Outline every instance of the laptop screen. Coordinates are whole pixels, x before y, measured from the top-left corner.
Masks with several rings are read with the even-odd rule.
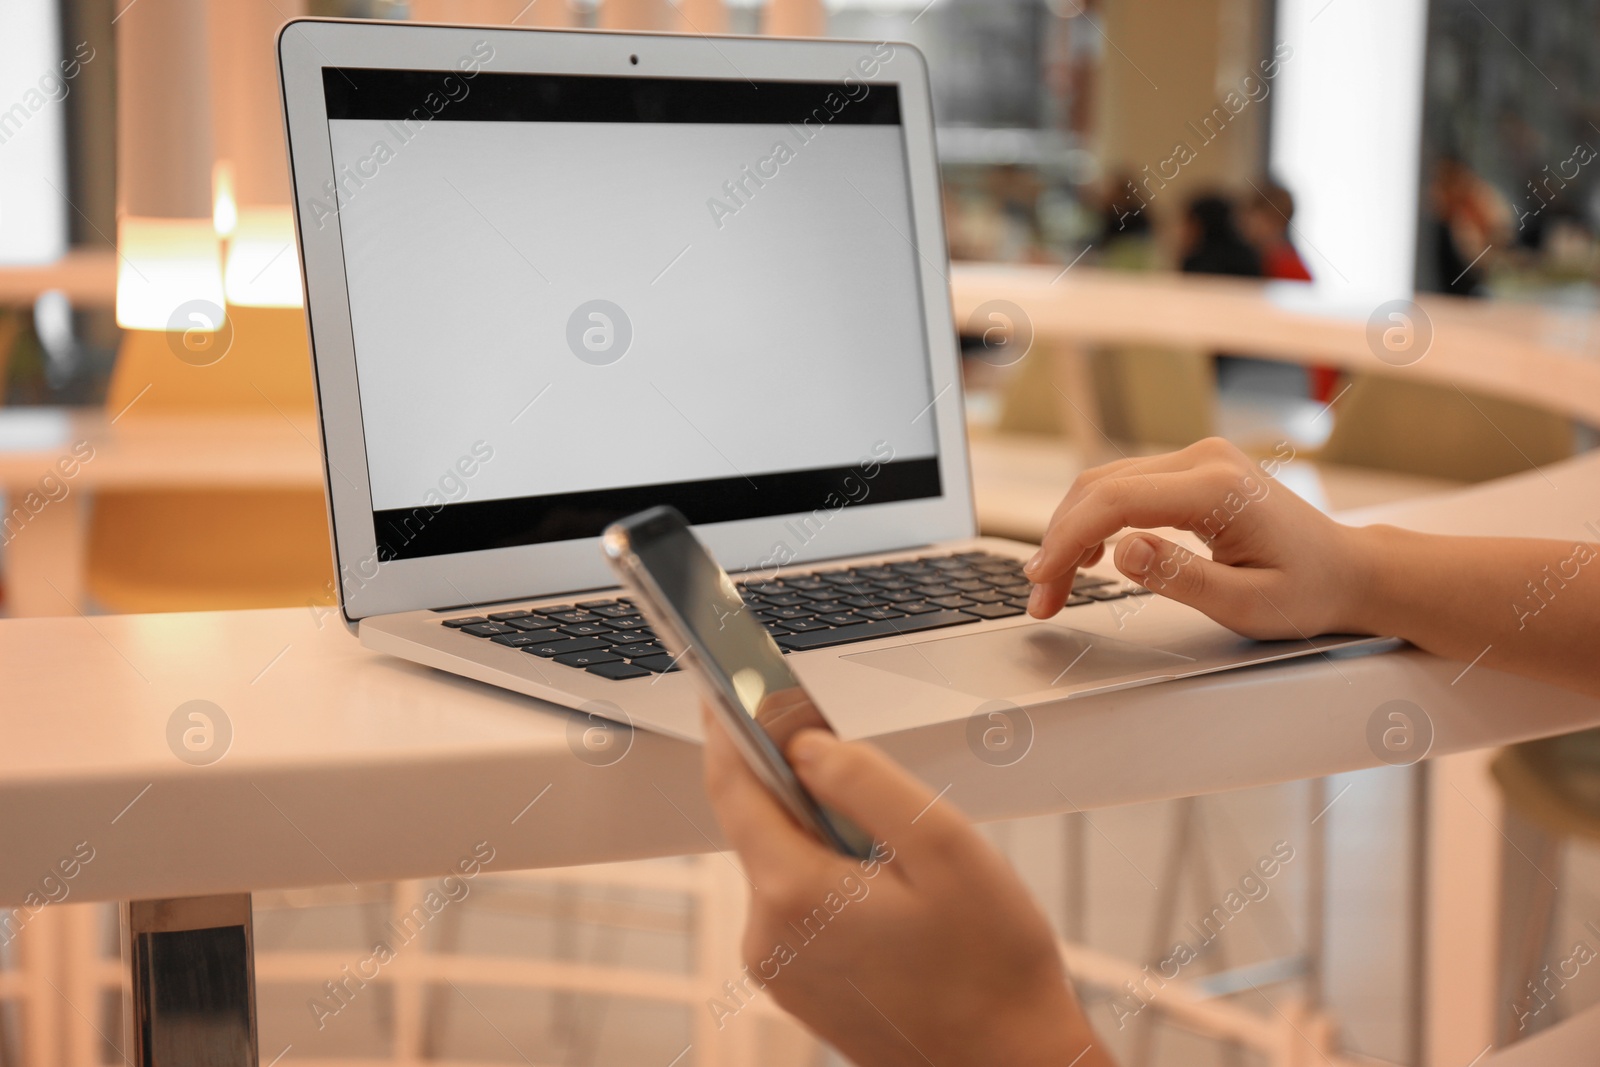
[[[614,519],[652,505],[673,505],[697,525],[940,496],[934,399],[918,274],[945,254],[915,247],[897,87],[877,84],[653,78],[324,68],[335,182],[302,224],[337,227],[343,246],[379,559],[394,560],[592,537]]]

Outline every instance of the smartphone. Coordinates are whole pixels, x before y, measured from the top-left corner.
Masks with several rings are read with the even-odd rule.
[[[698,680],[711,705],[751,768],[797,821],[838,852],[863,860],[872,857],[873,840],[848,820],[818,804],[804,788],[783,756],[789,740],[802,729],[832,730],[792,672],[760,619],[743,601],[733,583],[675,508],[655,507],[609,525],[601,536],[602,550],[636,604],[665,646]]]

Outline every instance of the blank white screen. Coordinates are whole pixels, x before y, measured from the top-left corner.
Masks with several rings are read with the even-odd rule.
[[[809,139],[785,125],[434,121],[403,140],[395,122],[341,119],[329,122],[334,160],[343,182],[337,223],[342,231],[374,510],[417,506],[476,441],[488,442],[496,456],[472,479],[470,498],[484,500],[852,465],[885,441],[899,460],[936,455],[932,396],[900,128],[886,125],[830,126]],[[568,319],[579,305],[596,298],[620,305],[632,324],[632,345],[617,363],[596,367],[577,358],[566,345]],[[781,140],[794,155],[738,206],[722,186],[771,154]],[[715,196],[738,212],[717,219],[707,203]]]

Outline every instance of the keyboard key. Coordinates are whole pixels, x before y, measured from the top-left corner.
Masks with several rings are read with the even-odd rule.
[[[588,672],[611,680],[626,680],[649,676],[650,671],[641,667],[623,662],[606,662],[591,665],[586,668]]]
[[[796,619],[794,620],[784,620],[783,624],[790,633],[803,633],[812,631],[828,629],[828,625],[813,619]]]
[[[967,598],[977,603],[991,603],[1002,602],[1009,599],[1006,594],[990,589],[984,589],[979,591],[965,593]]]
[[[634,608],[630,605],[612,603],[596,606],[590,609],[595,614],[604,618],[613,619],[630,616],[636,613]]]
[[[1082,591],[1082,594],[1096,601],[1109,601],[1123,598],[1128,595],[1127,591],[1120,588],[1107,586],[1087,589]]]
[[[928,602],[944,609],[952,609],[963,608],[972,603],[971,599],[958,595],[931,597]]]
[[[549,640],[524,646],[524,651],[547,658],[551,658],[560,655],[608,648],[608,642],[594,638],[568,638],[561,640]]]
[[[806,597],[798,593],[790,592],[783,592],[775,594],[763,594],[758,598],[761,602],[771,606],[802,606],[809,603]]]
[[[462,627],[459,631],[477,637],[491,637],[508,634],[514,634],[520,632],[515,628],[501,623],[486,622]]]
[[[586,609],[596,609],[602,607],[610,607],[616,605],[616,600],[612,598],[590,600],[576,603],[576,607]]]
[[[873,583],[876,589],[884,591],[903,591],[912,589],[915,583],[903,578],[895,579]]]
[[[613,631],[605,636],[611,641],[618,644],[624,644],[645,643],[653,641],[653,634],[646,631],[633,630]]]
[[[527,633],[516,633],[497,636],[491,639],[493,643],[515,648],[523,647],[530,644],[535,644],[548,640],[556,631],[545,631],[539,634]]]
[[[856,613],[865,619],[874,621],[887,619],[904,617],[904,613],[888,607],[859,608]]]
[[[860,616],[848,612],[840,613],[839,612],[816,616],[818,620],[830,626],[843,626],[852,625],[866,620]]]
[[[944,610],[940,606],[921,601],[914,602],[902,602],[894,605],[896,609],[906,614],[925,614]]]
[[[758,613],[764,617],[778,619],[794,619],[810,617],[816,614],[816,610],[810,607],[797,606],[793,607],[766,607]]]
[[[655,656],[645,657],[633,660],[633,665],[654,673],[666,673],[675,672],[682,669],[674,661],[673,657],[666,654],[661,654]]]
[[[1081,592],[1087,589],[1116,584],[1114,579],[1104,578],[1089,575],[1079,574],[1074,579],[1074,592]]]
[[[516,610],[488,614],[488,619],[497,622],[507,622],[511,620],[528,616],[531,612],[524,610]]]
[[[534,614],[545,615],[552,615],[561,612],[574,610],[573,604],[558,604],[556,605],[547,605],[530,609]]]
[[[1007,603],[995,603],[983,604],[972,604],[962,609],[965,613],[975,615],[984,619],[995,619],[1016,616],[1024,613],[1025,609],[1016,607]]]
[[[1076,594],[1070,594],[1064,605],[1070,607],[1080,606],[1086,604],[1095,603],[1094,599],[1090,597]]]
[[[553,657],[556,662],[566,666],[584,668],[600,664],[623,662],[623,658],[607,650],[589,650],[587,651],[571,651],[559,654]]]
[[[825,586],[815,590],[807,590],[801,593],[807,600],[818,603],[825,603],[841,599],[847,595],[848,591],[832,586]]]
[[[762,620],[764,628],[771,634],[775,635],[789,632],[788,629],[788,621],[771,619]]]
[[[473,625],[485,623],[490,620],[482,616],[471,616],[469,617],[458,618],[443,621],[442,625],[448,628],[462,628]]]
[[[775,640],[780,647],[792,651],[801,651],[969,623],[978,621],[972,616],[958,611],[942,611],[912,617],[870,622],[848,627],[777,636]]]
[[[870,595],[848,597],[839,601],[840,604],[853,608],[866,608],[886,606],[889,602],[882,597]]]
[[[930,600],[937,597],[946,597],[959,594],[960,590],[946,584],[925,584],[915,587],[915,591],[924,597]]]
[[[827,588],[829,583],[815,576],[802,576],[800,577],[786,577],[783,584],[791,590],[800,591],[814,591]]]
[[[624,644],[618,644],[611,647],[612,651],[628,659],[632,659],[660,654],[664,651],[660,646],[650,642],[635,642]]]
[[[536,632],[549,629],[556,625],[552,620],[546,617],[537,615],[529,615],[524,617],[509,620],[504,624],[520,631],[529,632]]]
[[[877,595],[878,599],[894,604],[905,602],[918,602],[923,599],[920,595],[910,590],[889,590]]]
[[[591,622],[587,623],[569,623],[559,627],[560,632],[575,637],[605,637],[614,640],[615,632],[606,624],[599,622]]]
[[[602,617],[585,610],[574,609],[560,612],[543,612],[547,617],[563,623],[582,623],[603,621]]]
[[[780,595],[789,591],[782,585],[768,581],[754,581],[740,587],[741,591],[760,596],[769,595]]]
[[[614,630],[648,630],[649,628],[642,616],[636,614],[627,616],[617,617],[606,620],[607,625]]]

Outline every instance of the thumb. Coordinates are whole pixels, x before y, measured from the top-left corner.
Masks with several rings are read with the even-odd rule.
[[[1219,622],[1236,629],[1243,623],[1248,609],[1257,599],[1245,575],[1235,568],[1214,561],[1152,534],[1140,532],[1124,536],[1114,552],[1114,563],[1124,575],[1153,592],[1197,609]]]
[[[789,746],[788,756],[797,775],[816,800],[848,818],[900,857],[908,875],[915,878],[917,871],[946,864],[969,853],[976,836],[965,817],[938,794],[876,748],[863,743],[845,743],[822,730],[808,730],[798,734]]]

